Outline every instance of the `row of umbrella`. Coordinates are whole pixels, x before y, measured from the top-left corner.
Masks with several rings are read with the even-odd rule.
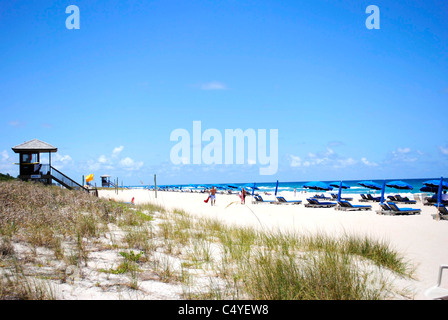
[[[401,181],[393,181],[386,183],[385,179],[382,186],[372,181],[363,181],[358,183],[358,184],[367,188],[377,190],[381,190],[380,204],[383,204],[384,198],[385,186],[401,190],[412,190],[413,186],[405,182]],[[332,187],[339,187],[338,194],[338,201],[340,201],[342,189],[347,189],[351,187],[340,181],[339,185],[335,182],[328,184],[319,181],[307,182],[309,183],[304,184],[304,188],[312,189],[317,190],[326,190],[324,191],[332,190]],[[437,205],[441,205],[441,198],[442,190],[448,189],[448,184],[441,176],[440,180],[429,180],[423,183],[424,186],[420,189],[422,191],[427,190],[431,190],[431,192],[437,192],[438,198]]]
[[[346,189],[351,187],[344,183],[340,184],[339,182],[333,182],[329,184],[319,181],[313,181],[304,184],[303,187],[309,189],[318,190],[329,191],[333,189],[332,187]],[[385,184],[385,186],[401,190],[412,190],[413,186],[403,181],[396,180],[398,181],[391,181]],[[423,183],[424,186],[419,190],[421,191],[438,192],[440,181],[438,180],[429,180]],[[362,181],[358,183],[358,184],[367,188],[375,190],[382,190],[383,186],[375,182],[371,181]],[[442,180],[442,189],[448,189],[448,182]]]
[[[385,186],[401,190],[412,190],[413,186],[403,181],[396,180],[386,183],[384,179],[382,186],[374,181],[362,181],[357,183],[364,187],[375,190],[381,190],[381,203],[383,203]],[[319,191],[328,191],[333,190],[333,187],[338,189],[338,199],[340,199],[341,189],[350,189],[350,186],[342,182],[333,182],[328,184],[321,181],[310,181],[303,185],[304,188]],[[443,189],[448,189],[448,182],[443,181],[443,177],[439,180],[429,180],[423,183],[423,187],[419,189],[424,192],[438,192],[438,203],[441,203],[440,198]],[[255,190],[259,190],[255,183],[252,184],[247,184],[242,186],[230,185],[231,184],[217,186],[218,189],[234,189],[241,190],[244,188],[251,191],[252,195],[254,195]],[[275,196],[277,195],[279,182],[277,179],[275,191]],[[201,186],[195,185],[195,187],[207,187],[205,186]]]

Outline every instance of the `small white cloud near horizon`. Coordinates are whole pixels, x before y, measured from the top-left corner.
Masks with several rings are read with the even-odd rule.
[[[293,167],[300,167],[302,164],[301,158],[297,156],[291,155],[289,155],[290,162],[290,166]]]
[[[95,160],[91,159],[87,161],[87,168],[91,171],[96,172],[101,170],[105,170],[109,171],[114,170],[118,170],[135,171],[140,169],[144,165],[143,161],[135,161],[129,157],[125,157],[123,158],[119,156],[122,152],[124,150],[124,146],[118,146],[113,149],[110,156],[101,155]]]
[[[319,165],[330,166],[330,167],[339,168],[351,166],[359,162],[351,157],[342,157],[337,154],[332,148],[326,147],[326,151],[314,153],[309,151],[307,155],[304,160],[298,156],[293,155],[289,155],[289,163],[291,167],[307,167]]]
[[[59,170],[65,169],[64,168],[65,166],[72,163],[72,159],[71,156],[67,155],[64,155],[57,153],[51,158],[53,159],[52,164],[53,166]]]
[[[406,147],[407,148],[402,148],[398,147],[397,150],[397,152],[402,153],[408,153],[412,150],[410,148]]]
[[[136,162],[132,159],[129,157],[127,157],[120,160],[119,165],[123,167],[124,168],[122,169],[134,171],[132,170],[138,170],[143,166],[143,162],[142,161],[138,162]]]
[[[367,158],[363,157],[364,158],[361,158],[362,163],[363,163],[368,166],[377,166],[379,165],[375,162],[368,161]]]
[[[14,159],[8,154],[7,150],[3,150],[0,154],[0,172],[3,173],[7,173],[13,176],[17,175],[18,174],[18,170],[16,166],[14,164]]]
[[[106,156],[102,155],[98,158],[98,162],[101,163],[107,163],[107,159]]]
[[[112,152],[112,156],[118,156],[118,154],[120,154],[124,148],[124,146],[118,146],[120,147],[115,147]]]
[[[407,147],[404,148],[398,147],[396,151],[392,151],[392,161],[407,162],[414,162],[418,160],[418,152],[412,151],[411,148]]]
[[[224,84],[220,82],[216,81],[212,81],[212,82],[201,84],[200,87],[201,90],[226,90],[227,88],[228,87]]]
[[[448,155],[448,147],[439,146],[439,149],[442,154],[447,155]]]
[[[23,127],[24,125],[24,123],[17,120],[11,120],[13,121],[9,121],[8,123],[10,126],[18,128],[19,127]]]

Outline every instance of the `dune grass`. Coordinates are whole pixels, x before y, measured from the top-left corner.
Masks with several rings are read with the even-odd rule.
[[[54,258],[69,268],[74,265],[81,269],[86,267],[94,250],[114,250],[120,262],[97,271],[104,273],[128,275],[128,287],[139,291],[140,275],[150,273],[159,281],[175,283],[183,287],[185,299],[287,299],[360,300],[393,299],[405,293],[392,282],[393,278],[411,278],[413,274],[412,266],[386,243],[365,237],[347,235],[337,238],[324,234],[286,233],[278,230],[262,231],[249,227],[231,226],[214,219],[197,218],[181,210],[166,211],[163,207],[151,205],[139,205],[133,206],[97,198],[87,194],[16,181],[0,183],[0,299],[53,299],[57,298],[50,284],[55,282],[45,281],[30,265],[42,264],[39,255],[43,247],[51,251]],[[34,254],[30,257],[21,255],[14,249],[16,244],[26,244]],[[65,282],[67,276],[55,274],[48,277],[56,281]]]

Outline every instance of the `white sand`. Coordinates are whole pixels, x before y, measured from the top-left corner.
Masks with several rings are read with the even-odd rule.
[[[365,235],[385,241],[398,251],[416,267],[416,281],[410,282],[416,299],[427,300],[424,291],[436,284],[439,266],[443,264],[448,264],[448,221],[444,220],[438,221],[432,217],[436,212],[435,206],[424,206],[420,201],[413,205],[398,204],[402,207],[422,208],[421,215],[400,216],[380,215],[375,212],[379,209],[379,203],[358,203],[359,195],[343,193],[343,197],[354,197],[353,204],[372,204],[372,211],[340,211],[333,208],[305,208],[306,198],[315,193],[297,193],[296,198],[292,192],[284,192],[280,194],[288,200],[302,199],[303,203],[299,205],[293,205],[253,204],[250,196],[246,198],[246,205],[241,205],[238,195],[218,194],[215,207],[203,202],[208,194],[184,192],[157,192],[157,199],[154,191],[139,189],[121,191],[106,190],[100,190],[100,197],[112,198],[118,201],[130,202],[133,197],[136,204],[149,203],[159,204],[168,209],[178,208],[196,216],[214,217],[228,223],[240,225],[248,225],[268,229],[291,230],[309,232],[322,231],[335,236],[345,233]],[[448,275],[443,282],[443,287],[448,287]],[[274,200],[273,195],[269,196],[265,195],[264,200]]]

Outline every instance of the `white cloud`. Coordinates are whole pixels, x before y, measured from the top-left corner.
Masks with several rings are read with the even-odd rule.
[[[225,90],[227,89],[226,85],[220,82],[214,81],[211,82],[203,84],[200,86],[201,90]]]
[[[101,165],[101,163],[100,163],[92,160],[88,160],[87,163],[87,167],[89,171],[98,171],[100,169]]]
[[[52,155],[52,166],[53,166],[59,170],[61,170],[67,165],[72,163],[72,158],[68,155],[63,155],[59,153],[55,153],[53,157]]]
[[[327,148],[325,152],[321,153],[316,153],[308,152],[307,156],[303,159],[298,156],[293,155],[289,155],[289,161],[291,167],[304,167],[317,166],[319,165],[332,167],[339,168],[353,165],[357,163],[357,161],[351,157],[345,158],[341,157],[337,154],[330,148]]]
[[[0,154],[0,172],[5,174],[8,173],[13,176],[16,176],[18,173],[18,167],[14,165],[14,159],[10,156],[6,150],[3,150]]]
[[[1,154],[2,158],[2,161],[4,161],[8,159],[9,157],[8,152],[5,150],[3,150]]]
[[[365,165],[370,166],[378,166],[378,164],[377,163],[368,161],[367,158],[363,157],[362,159],[361,157],[361,160]]]
[[[9,123],[7,123],[11,126],[16,127],[23,127],[24,125],[24,123],[17,120],[12,120],[14,121],[9,121]]]
[[[291,155],[289,155],[290,161],[290,166],[293,167],[300,167],[302,165],[301,158],[297,156]]]
[[[398,153],[403,153],[401,154],[405,153],[409,153],[411,150],[411,149],[407,147],[405,148],[400,148],[400,146],[397,150]]]
[[[345,167],[353,165],[357,163],[358,162],[354,159],[350,157],[349,158],[339,159],[336,162],[335,167]]]
[[[124,148],[124,146],[121,146],[114,148],[112,152],[112,156],[117,156],[121,153]]]
[[[439,149],[442,154],[447,155],[448,155],[448,147],[446,147],[440,146]]]
[[[72,159],[69,155],[55,154],[55,160],[58,162],[66,163],[71,161]]]
[[[92,159],[87,161],[87,167],[90,172],[107,171],[108,174],[112,174],[112,171],[116,170],[120,170],[133,171],[138,170],[145,164],[141,161],[135,161],[129,157],[119,157],[123,150],[124,150],[124,146],[119,146],[114,148],[109,156],[104,155],[100,155],[96,160]]]
[[[126,157],[119,161],[119,165],[123,167],[126,170],[138,170],[143,166],[143,162],[136,162],[132,159],[130,157]]]
[[[417,155],[418,153],[413,151],[409,148],[408,147],[402,148],[398,147],[396,151],[392,151],[392,160],[397,161],[410,162],[414,162],[418,160]]]
[[[107,159],[106,156],[102,155],[98,158],[98,162],[103,164],[106,163],[107,163]]]

